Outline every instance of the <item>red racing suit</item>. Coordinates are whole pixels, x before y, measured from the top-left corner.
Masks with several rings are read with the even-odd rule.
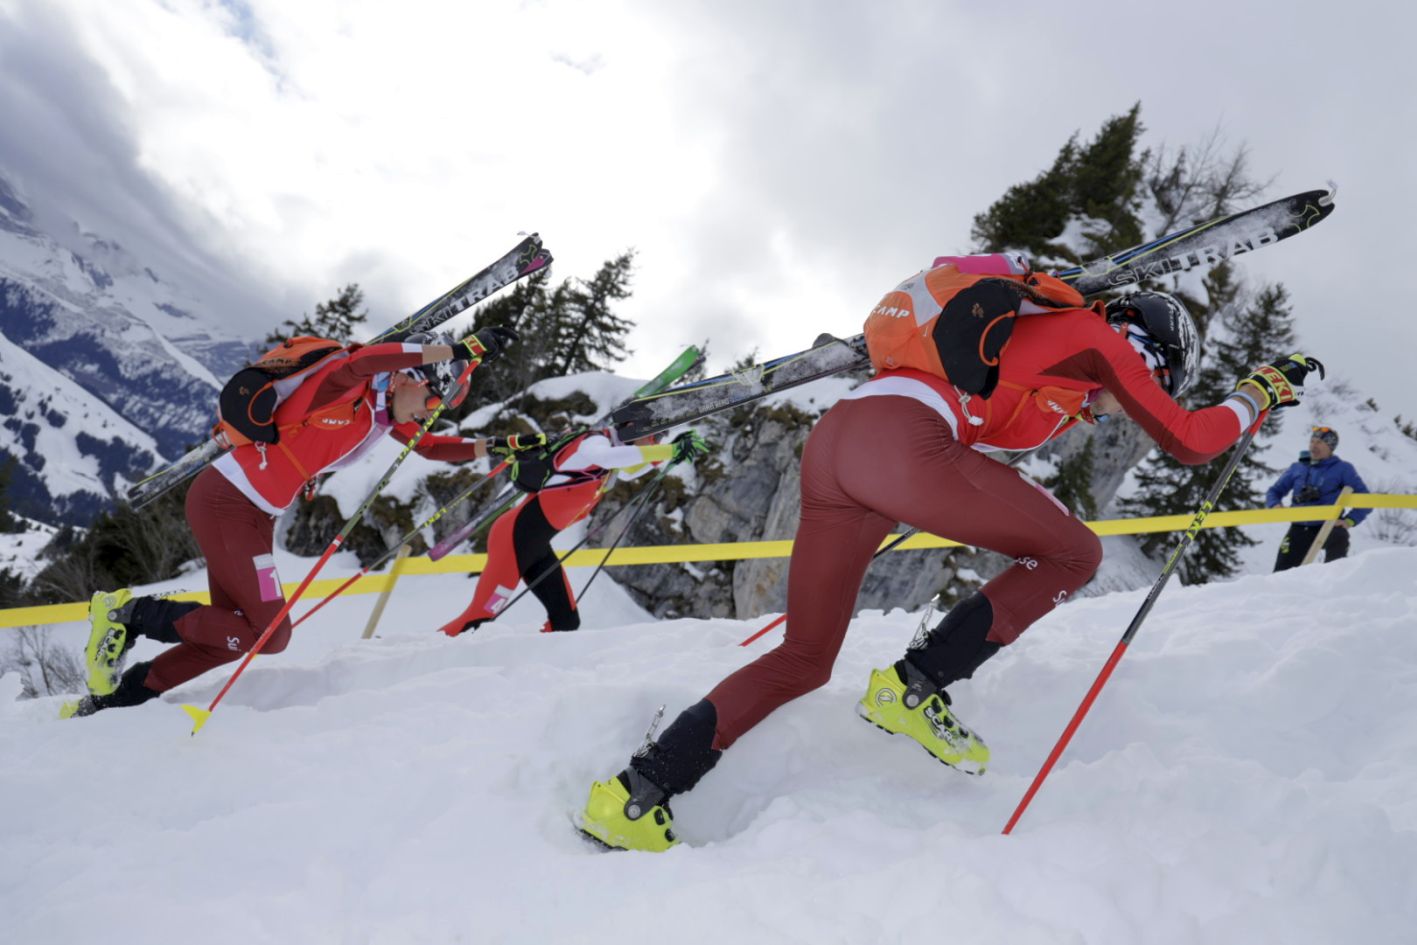
[[[1071,427],[1088,398],[1103,388],[1116,395],[1126,412],[1167,452],[1189,465],[1206,461],[1225,451],[1256,418],[1247,399],[1233,397],[1216,406],[1189,412],[1163,392],[1136,351],[1092,309],[1019,318],[1001,365],[1000,383],[988,400],[960,395],[948,382],[920,371],[885,371],[850,394],[825,414],[809,436],[802,460],[802,511],[789,568],[787,630],[783,644],[723,680],[707,697],[718,713],[713,748],[724,749],[780,705],[826,683],[853,613],[857,593],[872,556],[897,523],[1010,556],[1016,562],[982,588],[994,612],[988,640],[1005,645],[1089,581],[1101,561],[1099,538],[1046,491],[1015,470],[984,455],[988,449],[1025,450],[1041,445]]]
[[[273,556],[274,518],[292,503],[313,476],[353,461],[385,433],[405,443],[420,429],[417,423],[394,425],[388,411],[386,379],[389,373],[422,364],[422,346],[393,343],[363,347],[315,372],[275,412],[281,440],[273,446],[242,445],[223,456],[197,477],[186,497],[186,516],[208,565],[210,605],[195,608],[172,623],[180,642],[154,659],[144,684],[153,691],[163,692],[247,652],[285,603]],[[414,449],[425,458],[453,462],[473,459],[475,440],[426,434]],[[263,653],[280,653],[289,642],[291,622],[286,618],[263,647]],[[319,410],[336,422],[301,425],[301,418]],[[330,413],[331,405],[348,404],[348,409]]]
[[[593,433],[581,435],[557,451],[550,461],[550,476],[515,507],[497,519],[488,536],[488,562],[477,583],[472,600],[463,612],[439,629],[448,636],[456,636],[494,617],[511,601],[519,583],[525,580],[547,611],[548,620],[542,631],[569,631],[579,629],[580,619],[570,582],[550,544],[556,534],[588,516],[612,484],[611,476],[629,480],[644,474],[668,448],[614,445],[607,435]]]

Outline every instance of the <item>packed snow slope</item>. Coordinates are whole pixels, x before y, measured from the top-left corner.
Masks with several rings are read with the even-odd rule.
[[[7,942],[40,943],[778,942],[1259,943],[1413,942],[1417,904],[1417,549],[1379,549],[1330,565],[1199,588],[1168,587],[1067,753],[1012,836],[1000,829],[1144,596],[1140,591],[1077,601],[1057,610],[955,692],[956,709],[992,743],[994,766],[977,780],[942,767],[912,742],[880,732],[853,715],[869,669],[896,659],[915,631],[916,614],[868,612],[854,622],[830,684],[784,708],[740,741],[698,788],[673,803],[684,845],[664,855],[600,853],[574,834],[569,818],[592,782],[621,768],[661,702],[671,716],[780,637],[738,648],[758,621],[649,621],[604,577],[591,592],[581,633],[545,636],[531,598],[476,634],[450,640],[431,630],[462,607],[472,585],[460,576],[404,579],[374,641],[358,640],[372,597],[345,599],[313,618],[283,655],[259,658],[195,739],[178,702],[207,703],[228,675],[220,670],[145,706],[60,723],[57,698],[14,702],[14,677],[0,681],[0,908]]]

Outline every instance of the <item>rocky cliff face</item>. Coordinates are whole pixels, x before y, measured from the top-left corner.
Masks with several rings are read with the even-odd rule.
[[[783,405],[742,409],[698,425],[715,447],[715,455],[682,479],[671,477],[662,497],[632,528],[623,544],[713,543],[793,538],[798,521],[800,501],[800,457],[811,427],[825,410]],[[743,618],[785,610],[788,559],[766,558],[710,565],[679,564],[617,568],[613,578],[630,589],[642,606],[659,616],[719,616]],[[857,609],[917,608],[942,592],[947,602],[955,601],[1004,569],[1009,560],[997,554],[961,549],[891,552],[872,563],[858,598]],[[1072,431],[1033,457],[1024,466],[1045,470],[1085,451],[1092,441],[1091,489],[1098,508],[1106,508],[1129,470],[1153,445],[1135,424],[1118,421]],[[619,486],[597,509],[591,524],[603,523],[620,510],[639,484]]]

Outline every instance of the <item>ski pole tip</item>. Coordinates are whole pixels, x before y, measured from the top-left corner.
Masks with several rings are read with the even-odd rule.
[[[192,718],[194,724],[191,734],[193,737],[202,729],[212,714],[209,710],[190,705],[183,704],[179,707]]]

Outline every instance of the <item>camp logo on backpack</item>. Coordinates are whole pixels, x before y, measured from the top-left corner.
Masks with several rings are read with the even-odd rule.
[[[316,369],[334,357],[344,357],[361,346],[313,336],[294,336],[267,352],[231,378],[220,393],[218,403],[218,421],[211,434],[220,443],[234,447],[250,443],[276,444],[280,437],[274,417],[276,410]],[[334,410],[348,412],[348,405],[336,405]]]
[[[943,378],[967,393],[989,398],[999,380],[999,361],[1018,316],[1086,307],[1083,298],[1074,288],[1050,275],[1031,272],[1025,259],[1014,254],[938,257],[930,269],[914,275],[886,294],[865,321],[864,334],[872,364],[878,371],[911,367]]]

